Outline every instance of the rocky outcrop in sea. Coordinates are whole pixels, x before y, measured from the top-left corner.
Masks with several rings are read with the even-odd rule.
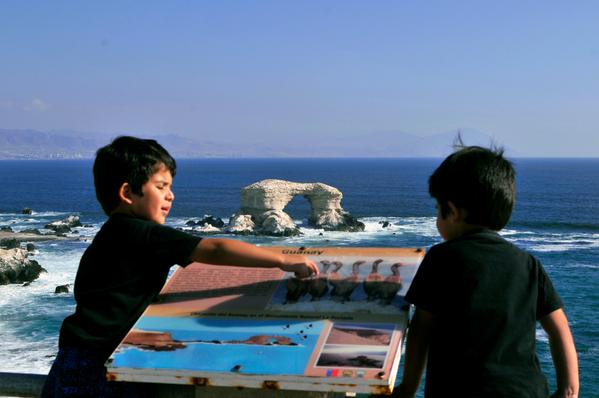
[[[13,283],[23,283],[30,282],[38,278],[41,272],[46,272],[46,270],[36,261],[29,258],[29,253],[27,250],[20,248],[15,248],[11,249],[0,249],[0,285],[3,285]]]
[[[71,232],[72,228],[82,226],[79,216],[72,215],[65,218],[67,219],[56,221],[46,225],[45,228],[51,230],[57,234],[63,234]]]
[[[341,191],[334,187],[321,183],[300,183],[283,180],[269,179],[257,182],[246,187],[242,191],[242,202],[240,211],[233,216],[229,223],[228,231],[234,233],[254,233],[278,236],[292,236],[300,234],[299,229],[284,209],[296,196],[303,196],[309,201],[311,208],[311,213],[308,221],[310,225],[330,231],[363,231],[365,226],[349,213],[342,208],[341,203],[343,195]]]
[[[22,284],[27,285],[32,281],[38,278],[41,273],[47,271],[37,262],[29,257],[36,252],[36,247],[32,242],[51,240],[66,239],[53,229],[51,233],[43,234],[38,229],[29,229],[16,232],[10,227],[2,227],[0,230],[0,285],[13,284]],[[59,226],[65,225],[75,226],[80,225],[78,216],[71,216],[66,219],[52,224]]]

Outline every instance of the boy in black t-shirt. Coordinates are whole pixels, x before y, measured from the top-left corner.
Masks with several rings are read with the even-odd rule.
[[[445,242],[432,247],[425,256],[405,298],[416,307],[410,326],[407,342],[403,380],[394,393],[395,397],[414,397],[426,365],[425,397],[547,397],[549,393],[546,379],[541,371],[535,350],[535,328],[538,320],[548,335],[557,377],[557,391],[553,397],[576,397],[579,389],[577,353],[561,300],[538,260],[505,240],[497,232],[509,222],[515,199],[515,172],[510,162],[505,159],[501,150],[491,150],[479,147],[463,147],[444,160],[429,179],[429,192],[437,201],[437,228]]]
[[[172,184],[176,169],[176,162],[157,141],[126,137],[120,137],[98,151],[93,169],[96,195],[104,211],[109,217],[83,255],[76,276],[74,293],[77,304],[75,312],[64,320],[60,333],[58,353],[45,384],[42,397],[85,397],[146,396],[147,393],[130,384],[107,382],[104,364],[110,355],[163,286],[171,266],[175,264],[185,266],[194,261],[218,265],[232,265],[246,267],[276,267],[303,277],[318,273],[318,266],[307,257],[277,254],[243,242],[227,239],[202,239],[163,225],[174,201]]]

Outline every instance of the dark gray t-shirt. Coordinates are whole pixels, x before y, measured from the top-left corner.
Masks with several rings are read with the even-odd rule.
[[[547,381],[541,371],[535,349],[536,321],[564,305],[539,261],[529,254],[508,242],[493,231],[483,229],[469,233],[459,238],[433,246],[425,256],[406,296],[407,301],[433,314],[434,323],[427,365],[425,392],[426,397],[449,396],[474,397],[548,397]]]
[[[69,346],[100,351],[107,359],[164,285],[171,265],[187,266],[191,261],[191,254],[201,239],[178,230],[154,222],[125,215],[118,214],[110,217],[100,230],[81,258],[75,282],[74,293],[77,304],[75,313],[64,320],[60,333],[59,347]]]

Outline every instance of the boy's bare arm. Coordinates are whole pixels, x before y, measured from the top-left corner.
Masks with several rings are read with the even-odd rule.
[[[560,398],[577,398],[579,391],[579,371],[577,354],[572,334],[565,314],[562,309],[557,309],[540,320],[541,325],[548,335],[553,362],[556,370],[557,384],[557,392],[551,397]]]
[[[304,256],[294,255],[285,255],[269,251],[254,245],[239,241],[230,239],[212,238],[206,238],[201,240],[192,253],[191,260],[216,265],[229,265],[247,267],[259,267],[272,268],[276,267],[288,272],[293,272],[299,277],[305,277],[319,273],[319,269],[315,262]]]
[[[394,397],[414,397],[419,387],[426,364],[433,322],[433,316],[430,312],[417,308],[412,318],[408,332],[405,356],[405,363],[402,381],[393,394]]]

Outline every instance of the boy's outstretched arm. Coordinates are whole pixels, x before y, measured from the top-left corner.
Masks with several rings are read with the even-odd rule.
[[[240,241],[236,240],[220,238],[206,238],[201,240],[192,253],[191,260],[216,265],[229,265],[245,267],[259,267],[272,268],[276,267],[288,272],[293,272],[299,277],[305,277],[319,273],[319,269],[315,262],[304,256],[296,255],[285,255],[269,251],[260,247]]]
[[[433,314],[427,311],[417,308],[413,316],[408,330],[404,369],[402,381],[393,393],[393,397],[414,397],[419,387],[426,364],[427,360],[431,334],[433,323]]]
[[[549,336],[549,341],[553,362],[556,370],[557,384],[557,391],[551,396],[557,398],[577,398],[579,391],[579,371],[577,354],[572,334],[565,314],[563,309],[558,309],[540,319],[540,323]]]

